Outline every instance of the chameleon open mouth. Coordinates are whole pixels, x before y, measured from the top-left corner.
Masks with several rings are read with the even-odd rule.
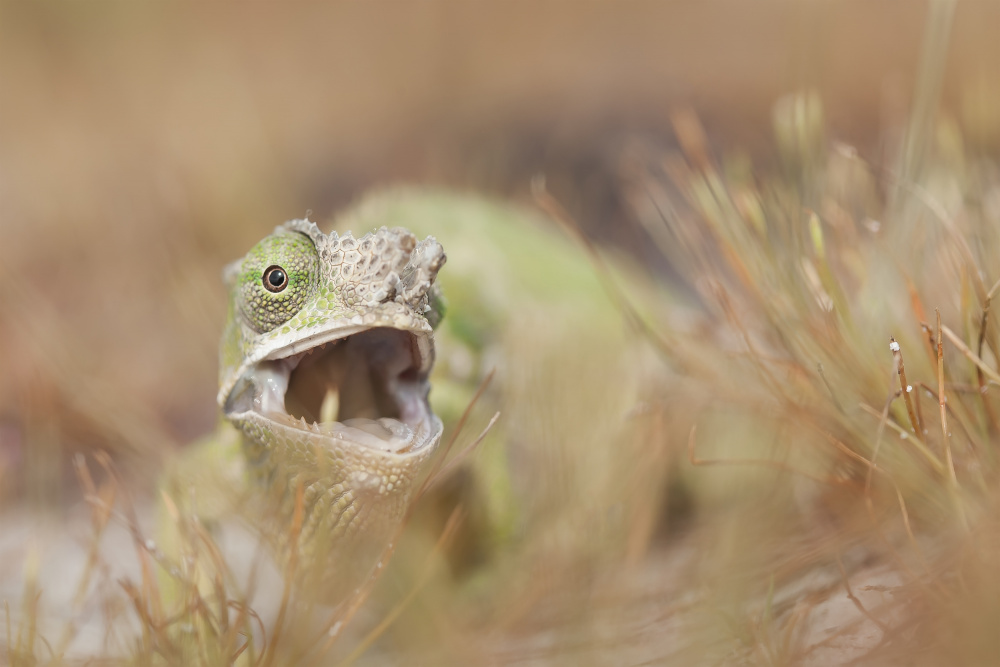
[[[423,448],[439,434],[440,422],[432,414],[428,404],[429,374],[433,361],[432,342],[427,334],[377,326],[355,332],[332,331],[278,350],[246,370],[230,393],[224,407],[227,418],[238,421],[270,421],[272,427],[283,427],[336,440],[347,441],[374,450],[403,454]]]

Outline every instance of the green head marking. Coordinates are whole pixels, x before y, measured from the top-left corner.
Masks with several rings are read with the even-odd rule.
[[[242,262],[238,279],[239,307],[249,326],[259,333],[268,332],[292,318],[316,292],[319,275],[319,257],[316,247],[308,237],[296,232],[285,232],[271,235],[260,242],[251,250]]]

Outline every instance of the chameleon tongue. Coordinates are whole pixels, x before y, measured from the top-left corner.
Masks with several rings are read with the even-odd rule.
[[[255,368],[252,376],[252,380],[255,387],[254,404],[256,411],[262,414],[275,413],[286,413],[285,404],[285,395],[288,387],[289,375],[289,368],[282,361],[266,361],[258,364]]]
[[[338,421],[340,403],[339,390],[333,387],[329,387],[322,402],[320,410],[320,422],[334,422]]]

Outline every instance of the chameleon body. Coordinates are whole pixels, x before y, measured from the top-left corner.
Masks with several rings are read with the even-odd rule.
[[[225,417],[241,437],[219,436],[215,444],[174,472],[172,483],[178,503],[203,519],[226,515],[235,509],[251,520],[282,563],[295,557],[297,578],[308,583],[308,593],[332,601],[340,600],[370,572],[400,526],[425,466],[441,439],[442,424],[428,406],[429,376],[435,359],[431,325],[439,319],[436,274],[446,260],[442,247],[432,236],[420,242],[406,229],[383,227],[362,237],[323,233],[309,220],[293,220],[279,227],[225,272],[230,291],[229,317],[222,339],[219,402]],[[229,474],[214,474],[219,455],[230,462]]]

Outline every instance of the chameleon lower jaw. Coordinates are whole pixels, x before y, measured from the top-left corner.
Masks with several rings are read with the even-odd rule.
[[[429,333],[377,327],[360,330],[330,330],[314,338],[315,344],[288,348],[291,354],[257,362],[244,372],[223,406],[228,419],[241,433],[247,476],[256,492],[246,496],[241,510],[254,530],[259,532],[281,567],[294,562],[295,582],[301,595],[333,605],[344,600],[376,571],[386,549],[397,537],[444,429],[428,405],[429,373],[433,363],[433,344]]]
[[[330,445],[349,443],[376,451],[406,455],[423,449],[439,437],[439,422],[431,413],[427,400],[429,389],[428,373],[434,352],[416,333],[384,327],[376,327],[323,343],[287,357],[258,362],[240,378],[225,404],[226,417],[235,422],[271,422],[275,428],[298,430]]]

